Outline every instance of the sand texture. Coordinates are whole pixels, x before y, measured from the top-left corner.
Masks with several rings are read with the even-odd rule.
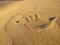
[[[60,0],[25,0],[23,1],[15,1],[1,2],[0,5],[0,45],[60,45]]]

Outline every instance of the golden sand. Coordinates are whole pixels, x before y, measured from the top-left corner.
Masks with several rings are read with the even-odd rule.
[[[59,28],[60,24],[60,0],[25,0],[23,1],[12,1],[14,2],[11,1],[0,3],[0,45],[60,45],[60,26]]]

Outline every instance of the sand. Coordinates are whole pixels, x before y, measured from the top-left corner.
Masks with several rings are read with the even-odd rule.
[[[60,34],[59,36],[60,32],[60,26],[59,28],[60,22],[60,18],[59,20],[60,16],[60,0],[49,0],[51,1],[47,0],[35,0],[37,1],[33,0],[24,0],[26,1],[12,2],[7,3],[3,4],[0,4],[0,29],[2,40],[0,41],[0,45],[60,45]],[[46,27],[41,29],[40,27],[36,28],[36,31],[35,28],[32,28],[38,25],[39,27],[39,24],[46,24],[47,26]],[[56,17],[57,18],[55,21],[55,19],[51,21],[48,20],[52,17]],[[38,15],[39,20],[38,18],[37,21],[34,21],[36,17],[35,18],[35,15]],[[25,17],[26,17],[27,17],[29,21],[28,23],[24,18]],[[34,19],[30,19],[29,15],[30,16],[34,17],[32,18]],[[24,27],[24,23],[25,24],[27,24],[27,28],[26,25]],[[17,24],[16,21],[19,21]],[[42,22],[39,21],[42,20]]]

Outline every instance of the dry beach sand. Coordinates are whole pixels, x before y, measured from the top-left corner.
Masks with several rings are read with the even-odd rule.
[[[25,0],[23,1],[13,1],[1,2],[0,5],[0,45],[60,45],[60,0]]]

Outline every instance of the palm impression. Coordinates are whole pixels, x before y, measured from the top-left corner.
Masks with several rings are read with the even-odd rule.
[[[40,17],[42,16],[40,16],[36,14],[34,15],[26,15],[24,16],[16,15],[10,18],[10,21],[9,19],[5,26],[6,31],[9,31],[7,32],[12,31],[13,33],[13,29],[15,32],[15,29],[17,33],[17,30],[26,30],[24,29],[31,30],[35,30],[33,31],[39,30],[43,30],[49,27],[56,19],[56,17],[50,17],[48,20],[48,22],[44,22],[44,20]]]

